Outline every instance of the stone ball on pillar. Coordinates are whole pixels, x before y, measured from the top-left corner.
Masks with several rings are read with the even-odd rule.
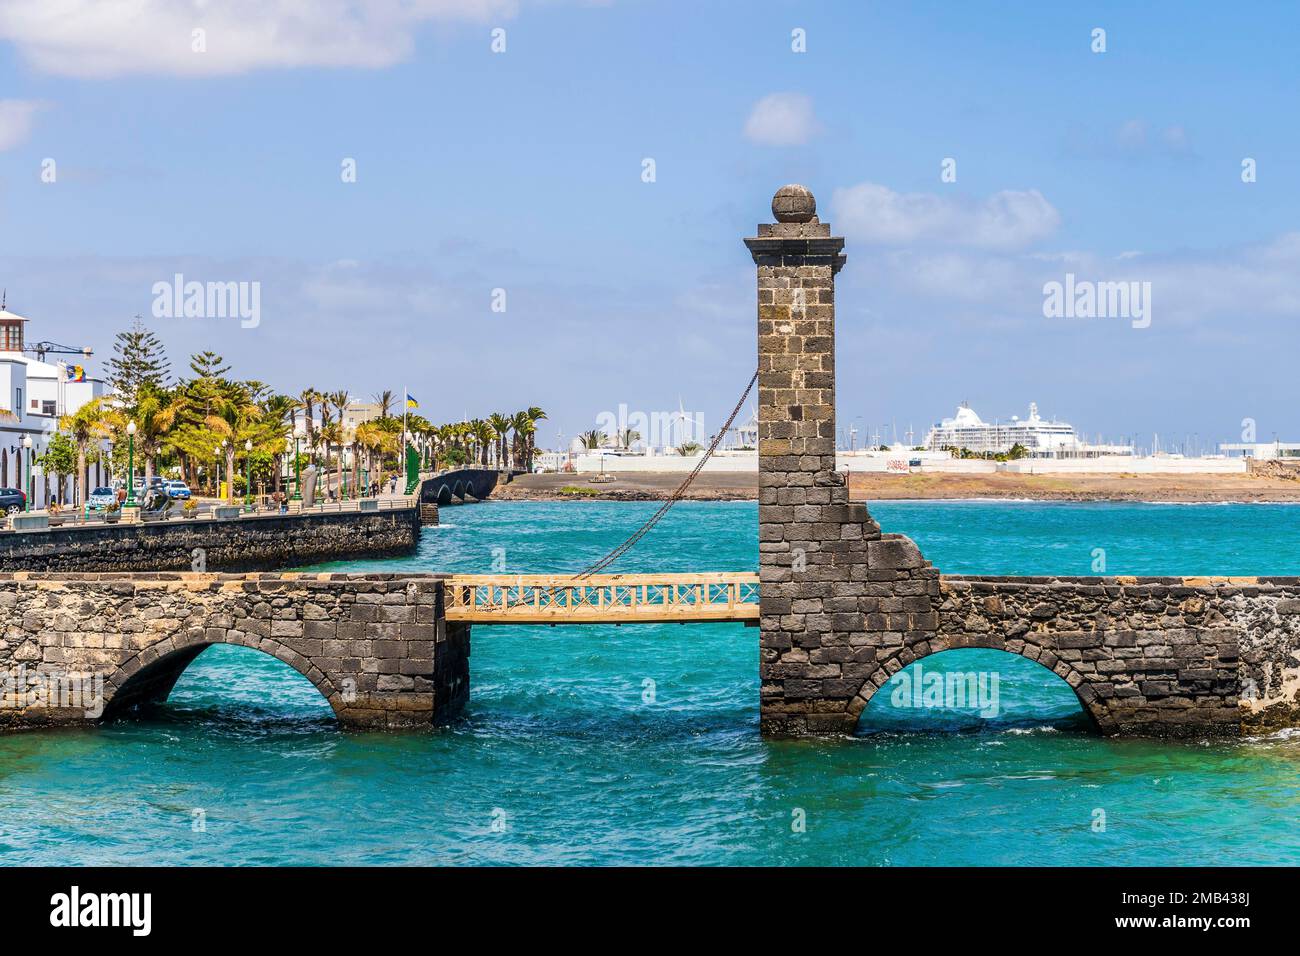
[[[811,191],[803,185],[789,184],[779,188],[772,199],[772,212],[778,222],[787,223],[806,223],[815,221],[816,201]]]

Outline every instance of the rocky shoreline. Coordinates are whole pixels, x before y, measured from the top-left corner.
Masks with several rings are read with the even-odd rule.
[[[854,474],[849,477],[850,497],[855,500],[999,500],[1016,501],[1198,503],[1300,503],[1300,481],[1283,477],[1244,475],[1137,475],[1115,474],[1069,476],[1051,475]],[[646,502],[667,500],[680,485],[685,476],[675,473],[619,474],[614,482],[592,483],[589,475],[526,474],[495,490],[494,500]],[[683,501],[756,501],[759,493],[757,473],[703,473],[688,488]]]

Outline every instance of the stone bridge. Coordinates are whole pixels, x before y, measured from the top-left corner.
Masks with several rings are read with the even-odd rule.
[[[169,573],[37,574],[23,572],[0,575],[0,725],[91,724],[139,705],[164,701],[186,667],[209,646],[224,644],[253,648],[278,658],[313,683],[344,726],[380,729],[427,727],[457,713],[468,697],[469,626],[447,622],[443,609],[444,584],[442,577],[371,574],[215,574]]]
[[[1066,679],[1101,732],[1155,734],[1238,733],[1300,723],[1300,579],[942,578],[907,537],[883,534],[863,503],[850,503],[844,477],[835,471],[835,276],[844,264],[843,241],[818,220],[814,196],[801,185],[779,189],[771,206],[777,222],[758,226],[758,235],[744,240],[757,266],[760,573],[760,716],[764,734],[789,735],[850,732],[868,702],[896,671],[927,655],[962,647],[996,648],[1033,659]]]
[[[470,501],[481,501],[487,499],[495,488],[499,478],[499,472],[492,469],[466,467],[442,472],[422,482],[419,498],[422,503],[443,506]]]
[[[864,572],[807,591],[788,608],[764,595],[767,619],[777,610],[777,627],[763,634],[761,718],[767,733],[850,733],[861,711],[892,674],[920,657],[962,647],[994,648],[1021,655],[1048,667],[1069,683],[1100,732],[1170,734],[1242,733],[1299,723],[1295,650],[1300,638],[1299,579],[1057,578],[940,578],[906,538],[866,530]],[[449,597],[453,590],[482,590],[479,579],[432,575],[352,574],[18,573],[0,576],[0,726],[93,724],[140,706],[164,701],[187,666],[210,645],[248,647],[276,657],[311,681],[346,728],[425,729],[455,716],[469,699],[470,625],[521,623],[515,604],[492,597],[488,607]],[[740,593],[689,611],[698,620],[748,620]],[[574,623],[609,623],[608,608],[574,612]],[[679,620],[689,615],[653,613],[645,620]],[[622,587],[662,587],[612,578]],[[564,616],[542,616],[544,623],[566,623]],[[803,631],[781,623],[799,616]],[[742,575],[722,586],[743,587]]]

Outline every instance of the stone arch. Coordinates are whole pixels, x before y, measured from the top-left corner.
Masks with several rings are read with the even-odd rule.
[[[1064,680],[1073,691],[1084,713],[1095,728],[1102,733],[1111,733],[1114,729],[1114,721],[1082,675],[1067,661],[1061,660],[1050,649],[1035,642],[1033,633],[1027,633],[1011,641],[998,634],[976,635],[938,635],[897,649],[879,661],[879,665],[863,682],[849,702],[848,709],[849,727],[854,727],[869,702],[893,675],[916,661],[948,651],[963,649],[991,649],[1023,657],[1046,668]]]
[[[436,503],[441,506],[452,505],[453,497],[452,490],[448,484],[442,483],[438,488],[436,499]]]
[[[452,490],[452,494],[463,501],[465,494],[465,482],[457,480]]]
[[[325,699],[336,717],[341,717],[345,706],[342,695],[332,679],[307,658],[277,640],[246,634],[212,641],[205,637],[189,638],[183,635],[175,635],[138,652],[106,677],[104,685],[103,716],[108,718],[138,704],[165,701],[177,681],[189,665],[207,648],[221,644],[246,647],[263,652],[283,662],[307,679]]]

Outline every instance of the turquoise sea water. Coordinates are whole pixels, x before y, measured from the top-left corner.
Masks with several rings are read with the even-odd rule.
[[[248,649],[214,648],[194,661],[161,711],[97,730],[0,734],[0,863],[396,864],[1152,864],[1297,864],[1300,855],[1300,733],[1238,742],[1188,743],[1099,739],[1082,731],[1077,702],[1066,684],[1033,662],[994,651],[950,651],[920,665],[999,677],[997,716],[982,719],[973,708],[917,711],[878,693],[854,739],[766,742],[757,735],[757,632],[736,624],[478,629],[473,636],[470,705],[462,721],[429,734],[377,735],[339,732],[314,688],[280,662]],[[871,508],[886,530],[910,533],[937,567],[949,572],[1090,574],[1102,551],[1111,574],[1300,574],[1300,507],[955,502],[877,504]],[[332,566],[356,569],[575,571],[621,540],[655,509],[655,504],[503,502],[443,510],[444,527],[426,530],[418,554],[404,560]],[[747,570],[757,565],[756,506],[751,503],[680,504],[616,570]]]

